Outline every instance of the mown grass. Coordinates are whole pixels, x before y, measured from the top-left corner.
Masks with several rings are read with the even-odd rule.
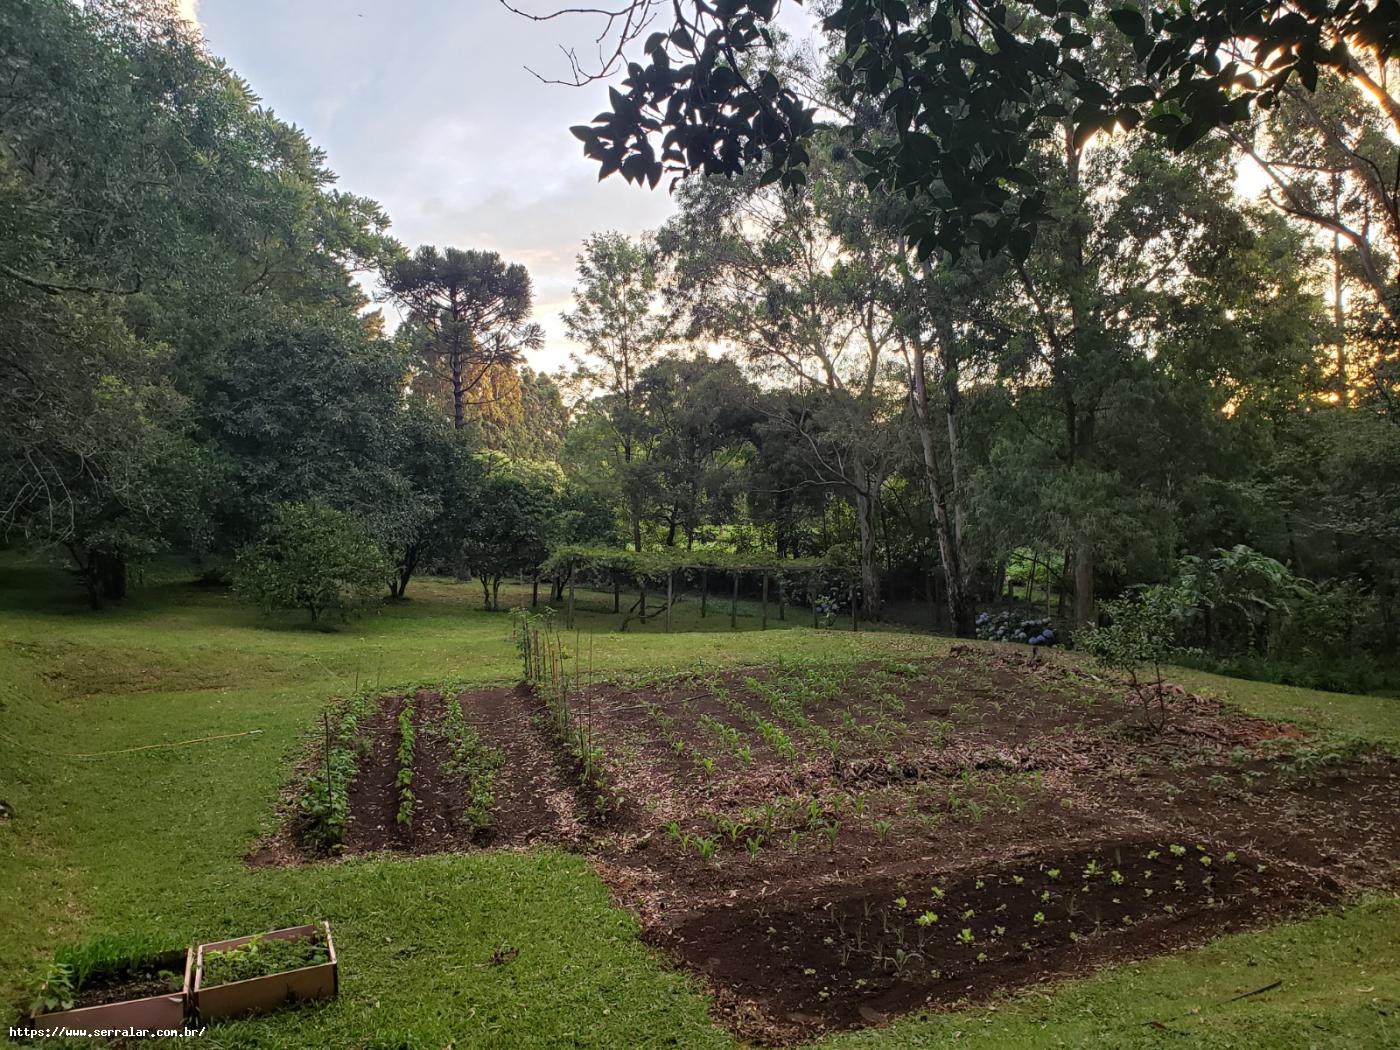
[[[188,572],[155,573],[128,606],[89,614],[55,572],[10,557],[0,560],[0,792],[16,816],[0,823],[0,986],[12,1004],[56,943],[108,933],[151,935],[175,944],[327,918],[333,923],[343,964],[342,996],[331,1004],[220,1027],[213,1045],[273,1047],[612,1046],[728,1046],[730,1037],[710,1021],[703,992],[640,943],[634,918],[613,906],[583,858],[554,850],[358,860],[285,869],[251,869],[242,858],[271,822],[292,761],[328,699],[368,683],[391,686],[458,678],[481,683],[513,680],[518,670],[506,615],[481,612],[479,588],[442,581],[415,582],[408,601],[330,633],[263,619],[222,592],[191,587]],[[1201,951],[1113,971],[1006,1005],[902,1023],[834,1041],[843,1045],[923,1046],[950,1041],[988,1047],[1111,1045],[1398,1046],[1400,902],[1374,899],[1312,921],[1222,940]],[[752,605],[731,633],[724,602],[703,622],[693,601],[678,608],[672,635],[656,620],[618,634],[609,595],[589,595],[578,613],[598,670],[759,663],[781,657],[837,658],[939,652],[947,641],[898,631],[812,631],[800,615],[760,633]],[[1387,702],[1200,676],[1198,681],[1264,715],[1301,718],[1348,734],[1400,740],[1400,719]],[[232,733],[247,735],[168,749],[126,749]],[[1283,987],[1230,1004],[1219,1001],[1277,979]],[[507,963],[492,964],[502,947],[519,950]]]

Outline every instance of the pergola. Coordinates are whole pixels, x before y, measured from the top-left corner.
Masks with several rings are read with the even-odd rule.
[[[783,582],[794,577],[805,578],[809,584],[815,579],[837,579],[849,590],[853,631],[859,629],[856,608],[856,570],[822,559],[761,559],[750,555],[668,549],[637,552],[628,550],[569,545],[556,548],[540,568],[541,575],[561,581],[566,591],[566,625],[573,626],[576,577],[583,572],[605,575],[612,580],[614,592],[614,612],[620,612],[620,593],[625,583],[639,592],[637,607],[642,623],[646,623],[648,589],[665,587],[666,600],[664,610],[667,631],[671,631],[677,573],[699,573],[701,580],[701,617],[707,614],[710,573],[727,574],[733,580],[729,615],[731,628],[736,628],[740,580],[744,575],[761,577],[761,628],[769,626],[770,584],[776,578],[778,583],[776,599],[778,619],[785,619],[786,597]],[[812,602],[813,626],[817,625],[816,602]]]

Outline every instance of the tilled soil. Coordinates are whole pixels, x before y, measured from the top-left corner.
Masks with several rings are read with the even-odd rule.
[[[419,690],[414,703],[413,818],[407,826],[397,823],[399,800],[397,748],[402,697],[388,697],[361,725],[367,749],[350,786],[344,852],[358,853],[389,849],[414,853],[442,852],[479,846],[527,846],[537,842],[568,842],[578,838],[578,823],[574,815],[575,788],[566,777],[558,755],[535,720],[541,706],[525,688],[517,687],[471,691],[446,701],[438,692]],[[496,799],[490,826],[480,831],[468,827],[463,815],[469,798],[462,777],[448,770],[449,747],[442,735],[433,731],[441,722],[445,703],[460,703],[467,724],[477,732],[483,745],[502,756],[491,786]]]
[[[948,657],[834,668],[817,663],[634,679],[589,687],[570,697],[572,715],[604,750],[607,780],[623,804],[599,824],[540,703],[524,687],[469,691],[456,699],[485,744],[501,752],[492,828],[473,839],[452,830],[464,796],[420,731],[414,782],[425,811],[407,832],[393,824],[397,701],[392,697],[364,724],[369,745],[352,792],[347,848],[414,851],[554,843],[587,850],[620,903],[639,913],[646,939],[709,984],[719,1019],[750,1040],[784,1044],[830,1029],[875,1024],[910,1009],[959,1003],[1306,912],[1360,890],[1400,887],[1400,761],[1379,752],[1330,749],[1294,727],[1242,716],[1218,702],[1172,689],[1167,729],[1148,732],[1121,689],[1049,661],[978,649],[955,649]],[[442,698],[420,692],[416,717],[439,718]]]

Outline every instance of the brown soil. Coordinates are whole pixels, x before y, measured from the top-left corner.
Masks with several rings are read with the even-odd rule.
[[[388,849],[414,853],[442,852],[483,845],[526,846],[538,841],[561,842],[577,837],[573,809],[574,788],[561,774],[557,755],[533,719],[540,704],[523,688],[501,688],[465,693],[451,701],[461,704],[466,723],[477,731],[483,745],[502,756],[491,785],[496,801],[489,828],[477,829],[467,824],[468,786],[461,775],[448,770],[450,751],[446,739],[433,729],[441,724],[446,699],[429,690],[418,691],[414,702],[413,815],[409,825],[396,820],[400,802],[397,755],[402,697],[388,697],[363,724],[363,739],[369,743],[350,788],[344,852],[359,853]]]
[[[183,971],[184,959],[180,957],[162,961],[154,961],[147,965],[113,974],[93,974],[88,977],[74,995],[74,1009],[177,993],[182,990],[184,977]]]
[[[826,1030],[874,1023],[922,1005],[951,1004],[1208,939],[1219,933],[1301,914],[1360,890],[1400,887],[1400,761],[1379,752],[1332,752],[1296,728],[1242,716],[1218,702],[1173,689],[1167,730],[1147,732],[1122,689],[1048,660],[963,647],[942,658],[833,667],[799,663],[747,670],[637,678],[589,687],[571,697],[571,712],[605,754],[606,781],[623,801],[606,825],[588,824],[590,799],[534,698],[524,689],[481,689],[457,698],[485,743],[501,751],[493,830],[473,843],[452,832],[456,795],[431,747],[415,755],[415,784],[427,810],[407,837],[393,827],[397,703],[391,698],[365,727],[372,742],[351,795],[350,849],[426,850],[549,842],[585,847],[620,903],[640,914],[646,939],[709,983],[720,1019],[750,1040],[787,1043]],[[420,693],[420,718],[442,700]]]

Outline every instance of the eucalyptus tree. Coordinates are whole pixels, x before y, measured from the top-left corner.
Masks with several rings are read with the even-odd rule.
[[[518,365],[522,351],[543,345],[543,330],[528,321],[532,306],[532,283],[524,265],[507,263],[495,252],[422,246],[409,258],[396,261],[382,273],[386,296],[406,310],[416,329],[410,329],[418,365],[425,377],[448,385],[454,426],[464,428],[469,399],[486,384],[494,369]]]
[[[1400,77],[1400,61],[1381,53],[1357,51],[1348,67],[1323,73],[1314,93],[1292,83],[1284,89],[1278,104],[1247,128],[1231,129],[1228,137],[1256,165],[1264,180],[1264,194],[1272,204],[1328,245],[1333,329],[1333,385],[1343,403],[1355,396],[1381,395],[1392,406],[1400,384],[1395,338],[1400,331],[1400,288],[1396,275],[1396,259],[1400,249],[1400,98],[1393,86]]]
[[[591,235],[579,256],[573,310],[562,315],[566,331],[585,351],[572,357],[574,383],[603,397],[599,404],[615,449],[617,482],[625,503],[629,530],[635,550],[641,551],[647,470],[641,460],[642,429],[637,387],[644,370],[664,353],[672,338],[670,319],[663,310],[660,296],[664,279],[653,240],[646,236],[634,240],[615,231]]]
[[[812,483],[836,487],[851,499],[856,511],[863,593],[870,615],[879,613],[881,588],[877,550],[879,506],[895,438],[890,427],[899,407],[889,372],[887,356],[895,345],[896,326],[888,308],[879,230],[861,206],[865,192],[839,158],[821,165],[810,184],[795,192],[761,184],[757,176],[692,180],[679,189],[680,213],[663,228],[658,238],[676,270],[670,296],[693,338],[722,340],[737,350],[759,377],[795,388],[795,396],[781,404],[769,424],[789,427],[805,449],[805,461]]]

